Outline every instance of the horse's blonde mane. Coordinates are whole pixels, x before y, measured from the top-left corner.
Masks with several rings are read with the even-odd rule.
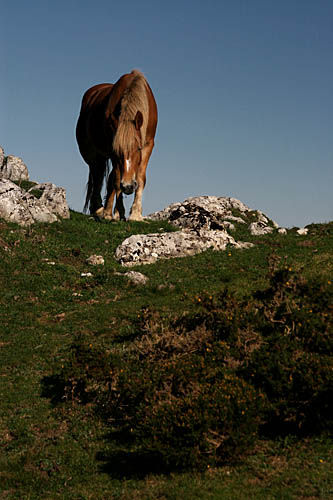
[[[121,101],[121,110],[119,118],[118,127],[113,142],[113,149],[118,154],[122,154],[126,157],[128,157],[135,147],[143,147],[146,141],[146,134],[148,119],[149,107],[147,93],[147,84],[144,76],[139,70],[133,70],[131,73],[133,76],[132,80],[124,92]],[[140,130],[141,134],[141,144],[139,143],[135,129],[135,125],[134,121],[136,116],[137,111],[141,111],[143,118],[143,124]]]

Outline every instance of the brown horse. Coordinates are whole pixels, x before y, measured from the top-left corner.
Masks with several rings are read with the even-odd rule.
[[[130,214],[129,220],[142,220],[142,194],[146,181],[146,169],[154,144],[154,140],[157,124],[157,106],[152,92],[143,74],[134,69],[131,73],[123,75],[115,84],[106,83],[93,86],[83,95],[81,109],[76,129],[76,135],[80,153],[89,167],[89,176],[84,211],[89,207],[90,213],[104,218],[117,220],[125,218],[125,211],[123,203],[123,193],[128,195],[136,192]],[[112,170],[107,180],[107,191],[104,209],[102,202],[101,193],[104,177],[108,172],[109,159],[112,163]],[[112,211],[115,195],[116,199],[114,214]]]

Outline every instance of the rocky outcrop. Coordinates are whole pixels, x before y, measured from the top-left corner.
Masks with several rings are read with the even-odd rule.
[[[3,148],[1,148],[0,155],[0,178],[9,179],[13,181],[29,180],[29,175],[28,170],[25,164],[21,158],[14,156],[5,156]]]
[[[8,171],[8,175],[11,180],[15,180],[20,181],[25,180],[29,180],[29,175],[27,167],[21,158],[14,156],[11,155],[6,157],[6,166]]]
[[[229,246],[237,249],[248,248],[254,244],[242,241],[235,241],[234,232],[237,227],[247,228],[249,234],[256,235],[266,234],[274,231],[279,226],[259,211],[251,209],[240,201],[234,198],[210,196],[191,197],[181,203],[175,203],[158,212],[149,215],[146,219],[159,220],[167,220],[181,231],[140,235],[134,235],[126,239],[116,250],[116,259],[123,265],[128,267],[136,265],[153,263],[162,258],[166,259],[194,255],[208,249],[219,250],[224,250]]]
[[[23,226],[31,225],[35,222],[55,222],[58,218],[37,198],[28,192],[23,191],[22,189],[10,180],[0,178],[0,217],[8,221],[17,223]]]
[[[5,156],[3,148],[0,147],[0,217],[8,221],[17,223],[23,226],[27,226],[37,222],[44,222],[51,223],[57,221],[59,217],[64,218],[70,218],[68,205],[66,199],[66,193],[64,188],[58,187],[51,183],[43,183],[39,184],[30,182],[28,191],[22,188],[21,183],[25,185],[29,178],[27,167],[21,159],[14,156]],[[19,186],[12,181],[19,181]]]
[[[66,219],[70,217],[69,209],[66,198],[66,193],[65,188],[59,187],[52,183],[41,183],[36,185],[29,189],[29,193],[38,191],[42,193],[39,199],[44,206],[50,210],[50,212],[62,218],[66,218]]]
[[[209,249],[218,250],[225,250],[228,244],[238,249],[251,247],[252,243],[238,242],[224,230],[203,230],[186,230],[168,233],[156,233],[144,235],[134,235],[126,239],[116,250],[115,257],[123,265],[128,267],[143,264],[148,264],[153,263],[162,258],[166,259],[178,257],[191,256],[202,252]]]
[[[253,210],[237,199],[230,197],[203,196],[189,198],[182,202],[172,204],[161,211],[153,213],[147,216],[148,219],[157,220],[167,220],[177,227],[194,230],[221,230],[225,229],[229,232],[235,230],[235,224],[245,224],[248,228],[251,234],[257,235],[270,233],[279,226],[267,217],[260,210]]]

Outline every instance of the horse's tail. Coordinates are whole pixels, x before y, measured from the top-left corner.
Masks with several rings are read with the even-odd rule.
[[[102,200],[100,195],[103,183],[104,177],[107,177],[109,173],[109,162],[107,159],[100,163],[97,165],[99,166],[89,167],[89,175],[87,184],[86,189],[86,197],[83,212],[86,213],[89,207],[91,213],[95,211],[102,206]]]
[[[91,198],[92,197],[93,187],[93,177],[91,173],[91,171],[89,171],[89,176],[86,188],[86,196],[83,212],[86,213],[89,207]]]

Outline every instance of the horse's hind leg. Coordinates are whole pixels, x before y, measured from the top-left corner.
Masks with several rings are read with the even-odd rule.
[[[89,210],[91,214],[98,215],[103,215],[103,206],[101,194],[106,166],[106,162],[104,158],[101,158],[88,165],[90,170],[88,184],[86,204],[89,203]]]

